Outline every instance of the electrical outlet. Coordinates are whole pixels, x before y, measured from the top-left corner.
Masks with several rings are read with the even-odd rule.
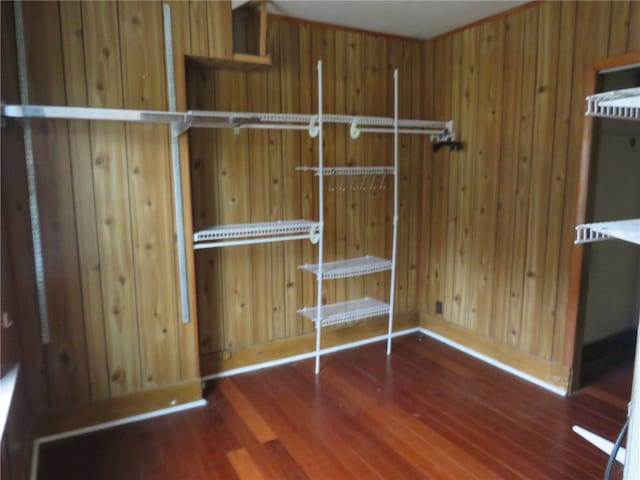
[[[443,312],[443,305],[442,301],[436,301],[435,310],[437,315],[438,314],[442,314]]]

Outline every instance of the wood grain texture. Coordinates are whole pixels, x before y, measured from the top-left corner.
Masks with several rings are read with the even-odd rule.
[[[419,138],[401,138],[401,204],[397,312],[420,309],[432,313],[437,299],[444,301],[444,320],[542,359],[560,363],[564,352],[569,270],[576,205],[585,67],[609,55],[640,50],[638,2],[534,3],[496,19],[442,37],[430,44],[269,18],[269,50],[273,55],[273,68],[249,73],[214,74],[206,80],[211,108],[315,112],[315,63],[321,56],[326,65],[324,82],[327,106],[339,113],[378,113],[390,116],[391,70],[401,67],[401,111],[403,117],[424,117],[424,96],[433,98],[435,118],[453,118],[465,151],[436,153],[429,161]],[[71,405],[143,389],[150,370],[156,386],[198,376],[197,324],[180,324],[167,128],[125,127],[115,123],[49,122],[37,130],[37,163],[44,175],[38,185],[44,216],[43,234],[54,343],[33,366],[33,385],[50,382],[50,399],[39,396],[40,407]],[[33,101],[103,107],[166,107],[162,30],[159,5],[103,3],[29,3],[25,8]],[[315,246],[303,243],[239,249],[201,255],[188,262],[193,319],[202,311],[201,332],[204,355],[218,355],[312,332],[313,326],[294,311],[315,302],[315,278],[297,271],[297,264],[314,262]],[[200,146],[180,140],[187,241],[191,242],[191,221],[245,221],[295,216],[317,218],[317,191],[313,175],[291,172],[296,165],[314,165],[317,144],[304,133],[222,133],[202,139]],[[327,196],[328,252],[338,259],[375,251],[387,255],[390,245],[390,181],[384,196],[348,191]],[[215,8],[206,2],[172,3],[179,110],[187,107],[186,55],[209,57],[216,20]],[[391,137],[350,139],[346,128],[327,129],[327,161],[347,165],[369,165],[374,149],[390,153]],[[331,302],[367,295],[386,295],[388,275],[331,282],[322,299]],[[29,241],[24,184],[17,176],[7,214],[14,250]],[[192,160],[209,150],[212,163],[198,170]],[[28,267],[18,282],[32,293],[35,287]],[[424,66],[432,61],[434,85],[424,87]],[[146,45],[147,54],[141,59],[131,43]],[[35,311],[29,329],[37,331]],[[425,292],[415,279],[425,278]],[[16,252],[27,262],[28,252]],[[43,18],[52,20],[40,29]]]
[[[480,339],[488,337],[541,360],[562,364],[565,346],[570,259],[573,247],[581,135],[584,116],[584,71],[591,63],[638,49],[637,8],[635,2],[554,3],[541,1],[432,40],[435,59],[434,84],[436,117],[450,105],[458,137],[465,142],[465,152],[450,153],[448,179],[439,166],[436,153],[432,166],[433,184],[426,200],[432,208],[430,228],[422,227],[432,245],[420,266],[427,285],[426,300],[420,306],[423,312],[434,314],[435,301],[444,300],[444,322],[465,327]]]
[[[129,393],[141,388],[139,346],[138,313],[136,307],[136,293],[131,218],[131,198],[128,184],[129,170],[126,146],[126,135],[124,124],[107,124],[92,122],[90,127],[94,184],[104,310],[103,319],[105,331],[109,369],[110,391],[112,395]],[[118,108],[123,106],[122,71],[117,5],[108,3],[82,4],[83,22],[84,50],[88,90],[88,106]]]
[[[136,289],[136,302],[139,323],[142,388],[152,388],[177,382],[180,378],[178,355],[177,331],[179,314],[175,295],[166,293],[177,291],[177,274],[173,240],[173,203],[169,149],[169,142],[154,143],[167,134],[167,126],[147,124],[126,126],[132,232]],[[127,2],[119,7],[119,26],[121,38],[125,45],[137,44],[148,53],[141,59],[134,49],[124,48],[122,54],[122,75],[130,81],[124,83],[124,108],[158,110],[167,110],[164,59],[163,52],[152,47],[163,42],[161,23],[162,13],[161,5],[144,2]]]
[[[571,425],[579,424],[613,438],[625,418],[625,409],[618,399],[627,394],[631,379],[630,363],[614,375],[593,385],[590,390],[568,397],[557,396],[418,334],[398,338],[392,362],[380,354],[381,343],[331,355],[320,379],[314,375],[312,360],[237,376],[209,383],[208,406],[41,446],[40,480],[55,478],[138,478],[142,477],[207,479],[254,478],[321,479],[346,478],[395,478],[474,479],[507,478],[547,479],[601,478],[607,457],[571,432]],[[230,390],[243,397],[275,437],[262,443],[252,432],[255,418],[239,415],[237,405],[227,396]]]
[[[96,225],[96,209],[92,170],[90,137],[89,122],[69,122],[69,142],[77,232],[77,237],[80,265],[83,314],[86,331],[87,363],[92,400],[109,397],[109,380],[103,316],[103,296],[101,280],[99,248]],[[65,52],[65,86],[68,104],[82,106],[87,105],[87,93],[82,33],[83,26],[81,4],[77,2],[60,3],[62,45]]]
[[[62,407],[89,400],[87,357],[81,299],[77,294],[80,289],[79,262],[76,244],[77,230],[73,209],[72,181],[67,126],[64,122],[52,122],[41,120],[32,122],[34,162],[42,244],[49,246],[42,253],[44,270],[51,273],[44,278],[45,287],[49,292],[56,291],[61,293],[47,296],[47,303],[51,342],[44,347],[50,386],[50,399],[52,407]],[[31,73],[29,84],[30,101],[37,104],[56,104],[65,103],[63,57],[59,24],[59,4],[37,4],[25,6],[26,57],[27,67]],[[41,25],[36,14],[55,20],[45,26]],[[48,82],[37,82],[38,78],[48,78]]]

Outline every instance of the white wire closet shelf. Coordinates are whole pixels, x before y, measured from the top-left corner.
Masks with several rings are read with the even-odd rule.
[[[313,243],[317,242],[320,229],[320,223],[306,220],[287,220],[282,221],[224,225],[214,226],[195,232],[193,236],[195,249],[255,243],[264,243],[289,240],[308,239]]]
[[[322,268],[322,278],[327,280],[345,278],[381,272],[391,270],[392,264],[391,260],[369,255],[362,257],[323,263]],[[308,271],[315,275],[318,275],[318,264],[307,264],[299,266],[300,269]]]
[[[239,129],[246,128],[308,130],[312,137],[317,135],[319,115],[309,114],[211,111],[194,111],[178,112],[67,106],[35,105],[2,105],[2,115],[11,118],[31,118],[117,121],[171,124],[177,126],[179,135],[192,127],[211,128],[230,128]],[[351,124],[351,135],[355,138],[362,132],[393,133],[394,118],[388,117],[356,116],[331,114],[322,115],[323,123],[336,123]],[[445,140],[453,138],[453,121],[441,121],[406,119],[398,119],[399,133],[418,134],[425,134],[430,136],[432,140]]]
[[[390,305],[370,297],[365,297],[361,299],[342,302],[334,304],[322,305],[320,311],[321,326],[329,326],[353,322],[376,316],[389,314],[390,309]],[[318,307],[305,307],[297,312],[308,318],[315,323],[317,323],[317,317]]]
[[[587,97],[587,108],[586,115],[605,118],[609,118],[640,121],[640,86],[634,88],[611,91],[598,94]]]
[[[364,175],[368,176],[377,175],[388,175],[396,173],[394,167],[390,166],[371,166],[359,167],[338,166],[334,167],[322,167],[322,175],[327,176],[357,176]],[[320,171],[319,167],[307,166],[302,166],[300,167],[296,167],[296,170],[301,171],[309,171],[313,172],[317,175],[319,175]]]
[[[578,225],[576,228],[576,238],[575,243],[579,244],[607,240],[613,238],[623,240],[640,245],[640,219],[631,219],[627,220],[611,221]]]

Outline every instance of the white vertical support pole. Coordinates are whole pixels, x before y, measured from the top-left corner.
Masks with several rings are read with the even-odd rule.
[[[323,116],[322,69],[322,61],[318,61],[317,65],[318,85],[318,125],[319,129],[318,140],[319,144],[318,149],[318,165],[319,169],[318,173],[319,191],[319,226],[318,259],[317,282],[317,295],[316,318],[315,326],[316,328],[316,350],[315,373],[317,375],[320,369],[320,361],[321,331],[322,327],[321,316],[323,273],[324,223],[324,186],[323,163]]]
[[[50,343],[50,334],[43,261],[36,179],[35,164],[33,150],[31,122],[28,118],[24,120],[23,131],[29,207],[34,258],[34,266],[42,343],[46,344]],[[14,7],[19,85],[21,104],[29,104],[27,67],[23,9],[22,0],[15,0]]]
[[[394,311],[396,271],[397,249],[397,229],[399,204],[398,179],[399,174],[398,161],[398,150],[399,146],[398,137],[398,70],[394,69],[394,117],[393,121],[394,137],[394,204],[393,227],[392,256],[391,282],[390,291],[387,349],[387,355],[390,355],[391,351]]]
[[[174,196],[174,204],[176,228],[178,262],[182,320],[183,324],[189,323],[190,319],[188,285],[186,266],[186,258],[181,178],[181,173],[178,125],[171,124],[171,144],[172,172]],[[163,4],[163,13],[166,69],[167,75],[167,89],[170,111],[175,112],[177,108],[175,78],[173,53],[171,8],[170,4]]]

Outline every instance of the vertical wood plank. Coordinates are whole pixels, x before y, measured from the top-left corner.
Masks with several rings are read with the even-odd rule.
[[[640,51],[640,3],[633,1],[630,6],[628,22],[629,27],[628,34],[628,39],[626,52],[628,53]]]
[[[285,301],[285,266],[284,247],[281,241],[271,244],[271,280],[272,288],[271,311],[272,332],[273,338],[283,338],[286,334]],[[283,207],[285,202],[283,188],[283,172],[282,157],[283,153],[282,138],[282,132],[277,130],[268,130],[269,143],[268,158],[268,177],[270,192],[269,221],[285,220]],[[268,49],[272,54],[273,67],[267,71],[267,80],[268,96],[267,101],[268,111],[275,112],[282,112],[281,97],[282,99],[280,65],[282,61],[279,32],[275,23],[267,32]]]
[[[451,209],[449,206],[451,186],[449,175],[449,163],[453,163],[456,159],[450,159],[448,149],[442,149],[432,154],[433,164],[432,176],[433,174],[432,188],[429,208],[431,209],[431,222],[429,230],[431,252],[429,266],[429,292],[426,310],[435,315],[435,306],[437,302],[445,300],[445,282],[453,277],[453,269],[446,267],[446,253],[454,249],[447,249],[447,216]],[[438,89],[435,101],[435,119],[451,119],[451,102],[452,68],[451,37],[436,41],[435,54],[436,74],[434,79],[435,83],[431,88],[435,90],[435,85],[442,85],[442,90]],[[450,312],[448,304],[443,312]],[[456,129],[459,125],[456,118],[454,122]],[[457,97],[457,93],[452,94]]]
[[[459,221],[456,234],[456,247],[457,259],[455,272],[456,284],[454,299],[452,321],[466,327],[474,327],[469,323],[468,312],[470,283],[473,279],[471,264],[473,224],[472,211],[474,196],[474,182],[476,141],[475,134],[476,110],[478,90],[477,60],[479,28],[473,28],[460,33],[462,44],[462,63],[461,67],[462,83],[462,100],[459,131],[465,142],[465,150],[460,172],[460,180],[458,194],[458,201]]]
[[[298,26],[288,22],[282,22],[279,26],[279,38],[281,53],[280,74],[282,95],[281,100],[282,113],[299,113],[299,92],[300,86],[297,76],[299,70],[298,31]],[[282,164],[282,171],[283,179],[282,184],[284,193],[283,218],[290,219],[301,219],[300,193],[299,175],[309,175],[309,173],[297,172],[295,167],[299,166],[300,136],[308,134],[306,132],[282,131]],[[298,268],[302,263],[302,243],[298,241],[284,243],[285,271],[285,296],[284,301],[285,313],[285,336],[299,335],[301,331],[297,310],[303,307],[302,302],[302,278],[303,272]]]
[[[346,102],[347,114],[355,115],[364,112],[366,102],[364,90],[365,84],[364,73],[365,51],[363,34],[351,32],[347,32],[346,72],[348,72],[346,86]],[[349,190],[346,195],[347,201],[347,246],[348,258],[353,258],[364,255],[364,234],[362,226],[362,194]],[[348,166],[361,166],[365,165],[364,154],[364,135],[354,140],[348,137],[347,142],[346,157]],[[348,298],[355,299],[363,297],[365,292],[363,277],[353,277],[348,280]]]
[[[427,215],[415,206],[420,204],[425,186],[424,173],[425,156],[423,147],[425,138],[420,135],[411,135],[412,149],[412,155],[410,179],[410,188],[411,202],[414,206],[411,211],[408,237],[409,241],[407,263],[407,305],[405,311],[411,311],[416,309],[417,305],[415,301],[418,282],[419,248],[422,248],[420,225],[422,218]],[[418,42],[411,42],[410,49],[412,56],[411,95],[414,100],[412,105],[411,118],[426,118],[424,106],[425,85],[423,60],[424,56],[423,44]],[[424,244],[428,249],[428,241]]]
[[[474,236],[472,252],[472,269],[474,281],[472,282],[469,303],[471,322],[479,335],[488,336],[490,331],[493,293],[494,289],[494,269],[497,198],[497,190],[499,170],[500,145],[502,126],[501,118],[502,98],[502,76],[495,76],[494,72],[502,72],[504,67],[504,20],[501,18],[484,24],[480,28],[479,76],[478,83],[479,92],[476,129],[478,141],[476,149],[476,193],[474,201]]]
[[[253,317],[251,267],[249,249],[243,246],[224,249],[221,254],[223,267],[225,331],[226,338],[225,345],[227,349],[241,348],[250,344],[253,330]],[[248,136],[246,130],[236,134],[227,128],[218,131],[219,172],[220,196],[217,200],[220,206],[220,219],[222,224],[230,224],[247,223],[250,218],[249,193],[250,173],[248,161]],[[246,85],[246,73],[217,71],[216,76],[216,108],[225,111],[247,111]]]
[[[572,93],[573,59],[575,43],[576,21],[576,3],[568,2],[562,4],[560,23],[560,41],[557,80],[557,87],[555,113],[556,118],[553,145],[551,183],[547,232],[547,252],[545,256],[545,280],[541,316],[541,323],[546,326],[547,335],[540,338],[540,356],[546,359],[551,359],[554,343],[558,334],[555,328],[558,317],[562,318],[565,314],[556,310],[556,303],[558,287],[558,271],[560,259],[563,220],[562,216],[566,175],[567,156],[571,118],[571,99]],[[562,361],[558,357],[555,361]]]
[[[538,36],[533,143],[531,169],[531,187],[530,191],[524,290],[523,295],[523,320],[520,347],[525,350],[537,355],[540,336],[553,336],[553,325],[540,323],[543,291],[546,279],[544,267],[547,250],[546,240],[547,236],[552,151],[556,117],[555,113],[560,27],[560,4],[549,3],[541,6],[539,10]]]
[[[209,46],[209,21],[207,7],[208,2],[201,0],[190,0],[188,4],[189,6],[189,31],[191,35],[191,42],[190,51],[193,56],[210,57]]]
[[[104,311],[111,394],[116,395],[137,390],[141,387],[138,328],[138,319],[135,302],[136,296],[134,281],[130,203],[125,134],[124,124],[116,123],[104,123],[92,122],[90,126],[94,183],[104,307]],[[123,101],[117,4],[111,3],[96,3],[82,3],[88,103],[90,107],[123,107]]]
[[[502,135],[498,187],[498,204],[496,220],[496,247],[494,297],[492,316],[493,320],[490,331],[491,336],[499,342],[506,342],[508,336],[507,331],[510,325],[509,318],[509,305],[512,292],[510,283],[515,231],[515,205],[517,178],[520,123],[520,114],[522,91],[522,78],[524,74],[521,66],[524,44],[524,11],[519,11],[505,18],[505,43],[503,71],[503,97],[502,112],[503,124],[510,127],[510,135]]]
[[[193,129],[189,132],[191,192],[194,230],[198,230],[221,224],[219,206],[220,191],[218,182],[220,174],[217,152],[217,131],[213,129]],[[198,250],[195,255],[197,309],[198,318],[199,349],[201,354],[224,350],[224,288],[221,265],[222,253],[220,248]],[[187,76],[188,108],[198,110],[215,110],[215,80],[213,70],[193,62],[187,62]]]
[[[334,85],[334,98],[335,114],[347,112],[346,87],[347,77],[346,62],[347,40],[345,30],[336,30],[334,36],[334,50],[333,55],[335,60]],[[333,213],[335,221],[335,259],[348,259],[347,235],[346,233],[348,228],[346,210],[347,194],[334,183],[335,209]],[[350,140],[347,126],[336,126],[335,131],[335,165],[347,165],[347,144]],[[341,302],[348,300],[347,291],[348,279],[335,280],[336,287],[335,302]]]
[[[523,296],[526,253],[527,225],[529,206],[533,138],[535,85],[536,76],[531,73],[522,77],[522,95],[520,113],[517,178],[516,182],[514,238],[510,278],[511,291],[509,300],[508,315],[509,322],[508,333],[508,344],[513,345],[519,345],[523,315]],[[527,9],[524,13],[524,47],[521,67],[524,72],[536,72],[538,9]]]
[[[89,122],[74,121],[68,123],[69,133],[69,151],[73,184],[75,219],[77,228],[81,283],[83,315],[86,330],[87,362],[92,400],[109,397],[109,380],[105,337],[99,251],[98,247],[96,210],[91,162],[91,148],[89,134]],[[65,87],[68,105],[87,106],[87,90],[83,52],[84,47],[82,35],[83,24],[81,6],[80,2],[61,2],[61,30],[65,76]]]
[[[209,56],[213,58],[231,58],[233,54],[232,10],[230,1],[206,2],[208,28]]]
[[[268,342],[273,336],[271,317],[272,293],[271,268],[271,246],[267,244],[250,246],[253,283],[252,286],[254,307],[253,342]],[[268,132],[263,130],[250,130],[248,134],[249,138],[249,155],[251,164],[250,187],[250,194],[251,222],[263,222],[269,220],[270,192],[269,178],[268,137]],[[259,112],[268,111],[267,72],[262,72],[247,75],[247,101],[249,110]]]
[[[397,249],[398,253],[396,265],[396,311],[406,311],[408,307],[408,259],[410,224],[412,220],[412,213],[415,209],[409,192],[411,187],[411,167],[414,156],[412,135],[399,135],[399,166],[398,170],[399,200],[399,217]],[[411,46],[408,41],[403,41],[401,59],[399,70],[399,117],[404,118],[411,117],[414,100],[412,96],[412,55]],[[393,216],[393,202],[390,191],[388,197],[388,218]],[[387,231],[392,232],[390,223]]]
[[[169,129],[165,126],[151,124],[137,125],[126,125],[130,196],[133,233],[135,274],[143,388],[151,388],[176,382],[179,378],[177,324],[180,320],[176,303],[177,276],[173,235],[173,206],[169,150]],[[141,57],[135,49],[127,48],[122,49],[122,68],[125,108],[149,110],[166,110],[167,106],[163,50],[153,47],[163,43],[162,20],[162,5],[158,3],[138,2],[126,2],[119,6],[121,42],[125,45],[137,45],[147,53]]]
[[[446,253],[444,269],[447,274],[445,279],[443,296],[444,318],[450,319],[455,318],[454,304],[456,300],[455,282],[456,278],[456,266],[459,254],[455,248],[456,235],[459,221],[458,209],[458,193],[460,186],[460,173],[464,160],[463,152],[450,151],[443,155],[441,161],[447,165],[446,177],[448,182],[448,195],[446,233],[446,247]],[[452,119],[458,140],[463,141],[460,120],[461,122],[462,95],[461,91],[462,55],[461,36],[449,36],[444,39],[441,54],[444,58],[444,83],[436,83],[433,88],[442,89],[445,96],[443,103],[439,107],[441,113],[437,118]],[[435,297],[431,303],[430,308],[435,312]],[[434,176],[434,194],[436,188]]]
[[[367,102],[371,105],[367,113],[378,116],[384,116],[387,109],[388,86],[393,87],[393,78],[389,81],[385,63],[387,55],[387,43],[384,37],[368,35],[365,40],[365,72],[364,76],[365,80],[364,90],[368,98]],[[392,190],[393,184],[385,180],[385,190],[372,190],[363,192],[363,205],[365,244],[363,253],[390,259],[391,245],[387,245],[386,238],[386,230],[391,228],[391,224],[387,224],[385,217],[388,196],[386,190]],[[393,159],[385,155],[388,151],[385,147],[385,142],[389,139],[389,135],[375,134],[369,134],[361,141],[366,142],[365,149],[365,164],[378,166],[392,165]],[[365,276],[365,287],[366,295],[383,301],[388,298],[388,288],[384,279],[389,277],[386,273]],[[406,311],[406,301],[402,311]],[[377,186],[381,179],[378,178]]]
[[[81,287],[77,241],[77,233],[73,209],[71,166],[69,158],[68,132],[67,123],[41,120],[32,122],[34,158],[38,199],[48,313],[51,341],[45,348],[48,375],[50,384],[50,399],[52,407],[65,407],[88,400],[90,395],[84,322],[82,312],[82,298],[77,294]],[[58,4],[24,4],[27,70],[29,74],[29,101],[37,104],[64,104],[66,100],[60,30],[60,13]],[[49,18],[50,22],[42,23],[41,18]],[[37,81],[46,78],[46,82]]]
[[[609,29],[608,50],[608,57],[614,57],[626,53],[629,36],[630,25],[629,20],[630,2],[626,1],[617,1],[611,3],[611,21]]]

